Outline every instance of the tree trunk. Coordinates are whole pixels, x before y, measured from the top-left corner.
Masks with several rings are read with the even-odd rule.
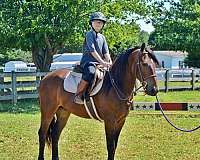
[[[54,55],[53,51],[48,49],[48,47],[42,47],[34,46],[33,44],[32,49],[32,55],[33,61],[35,64],[38,70],[42,72],[46,72],[50,70],[50,67],[53,60],[53,53]]]

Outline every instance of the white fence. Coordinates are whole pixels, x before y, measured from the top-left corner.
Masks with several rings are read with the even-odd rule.
[[[12,104],[16,104],[18,99],[38,98],[38,89],[40,81],[48,72],[35,72],[31,73],[27,72],[21,73],[23,72],[12,72],[10,73],[0,73],[0,101],[5,100],[12,100]],[[200,79],[199,74],[199,70],[188,70],[183,73],[187,73],[187,77],[186,75],[182,76],[179,75],[184,72],[180,72],[172,70],[163,70],[157,72],[158,80],[165,84],[160,88],[161,91],[165,91],[166,92],[170,90],[180,90],[189,89],[191,90],[200,89],[200,85],[199,81]],[[168,84],[171,82],[190,82],[188,83],[189,85],[187,86],[181,86],[177,85],[171,86]],[[176,77],[175,75],[174,73],[176,73]]]
[[[193,90],[198,89],[200,88],[200,82],[199,84],[200,76],[200,70],[198,69],[164,69],[162,70],[157,70],[157,73],[156,71],[158,81],[161,81],[165,84],[159,89],[162,91],[168,92],[170,90],[184,90],[189,89]],[[177,83],[177,86],[176,83],[177,82],[189,82],[188,85],[181,86],[180,83]],[[174,85],[172,86],[168,85],[171,83],[169,82],[174,82]]]

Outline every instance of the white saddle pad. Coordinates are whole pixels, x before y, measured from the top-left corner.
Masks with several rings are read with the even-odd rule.
[[[70,71],[66,76],[64,80],[64,90],[71,93],[76,93],[77,89],[77,87],[80,81],[81,81],[82,75],[81,73],[77,73],[72,71]],[[92,96],[96,95],[101,88],[103,83],[103,78],[92,91],[90,95],[91,96]]]

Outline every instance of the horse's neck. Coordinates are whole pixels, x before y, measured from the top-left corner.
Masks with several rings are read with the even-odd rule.
[[[125,71],[122,73],[124,74],[119,76],[123,77],[123,80],[121,84],[119,84],[121,85],[117,84],[118,86],[118,90],[119,88],[121,92],[124,93],[124,96],[130,96],[132,93],[135,86],[136,80],[135,74],[134,72],[134,76],[130,74],[131,72],[130,68],[127,68],[127,71]],[[117,77],[116,75],[115,77]]]
[[[136,76],[137,71],[138,55],[139,54],[132,54],[132,57],[129,57],[129,59],[128,64],[129,62],[129,67],[127,67],[128,72],[127,70],[126,75],[124,75],[125,79],[124,82],[124,86],[125,92],[129,94],[129,95],[133,93],[133,90],[136,85],[136,80],[137,74]]]
[[[123,82],[123,86],[124,92],[125,93],[128,95],[130,95],[132,93],[135,86],[136,80],[135,76],[133,76],[129,73],[131,72],[126,72],[126,75],[124,75],[125,77]]]

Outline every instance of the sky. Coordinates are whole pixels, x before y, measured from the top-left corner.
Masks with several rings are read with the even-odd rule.
[[[150,33],[155,30],[154,29],[154,28],[151,23],[147,24],[146,24],[144,20],[139,20],[135,23],[139,24],[139,25],[142,31],[143,30],[147,32]],[[165,2],[165,6],[168,10],[170,8],[170,4],[167,2]],[[178,2],[180,0],[173,0],[174,2]]]
[[[142,31],[143,30],[147,32],[150,33],[155,30],[154,29],[154,28],[151,23],[147,24],[146,24],[144,20],[139,20],[135,23],[139,24],[139,25]]]

